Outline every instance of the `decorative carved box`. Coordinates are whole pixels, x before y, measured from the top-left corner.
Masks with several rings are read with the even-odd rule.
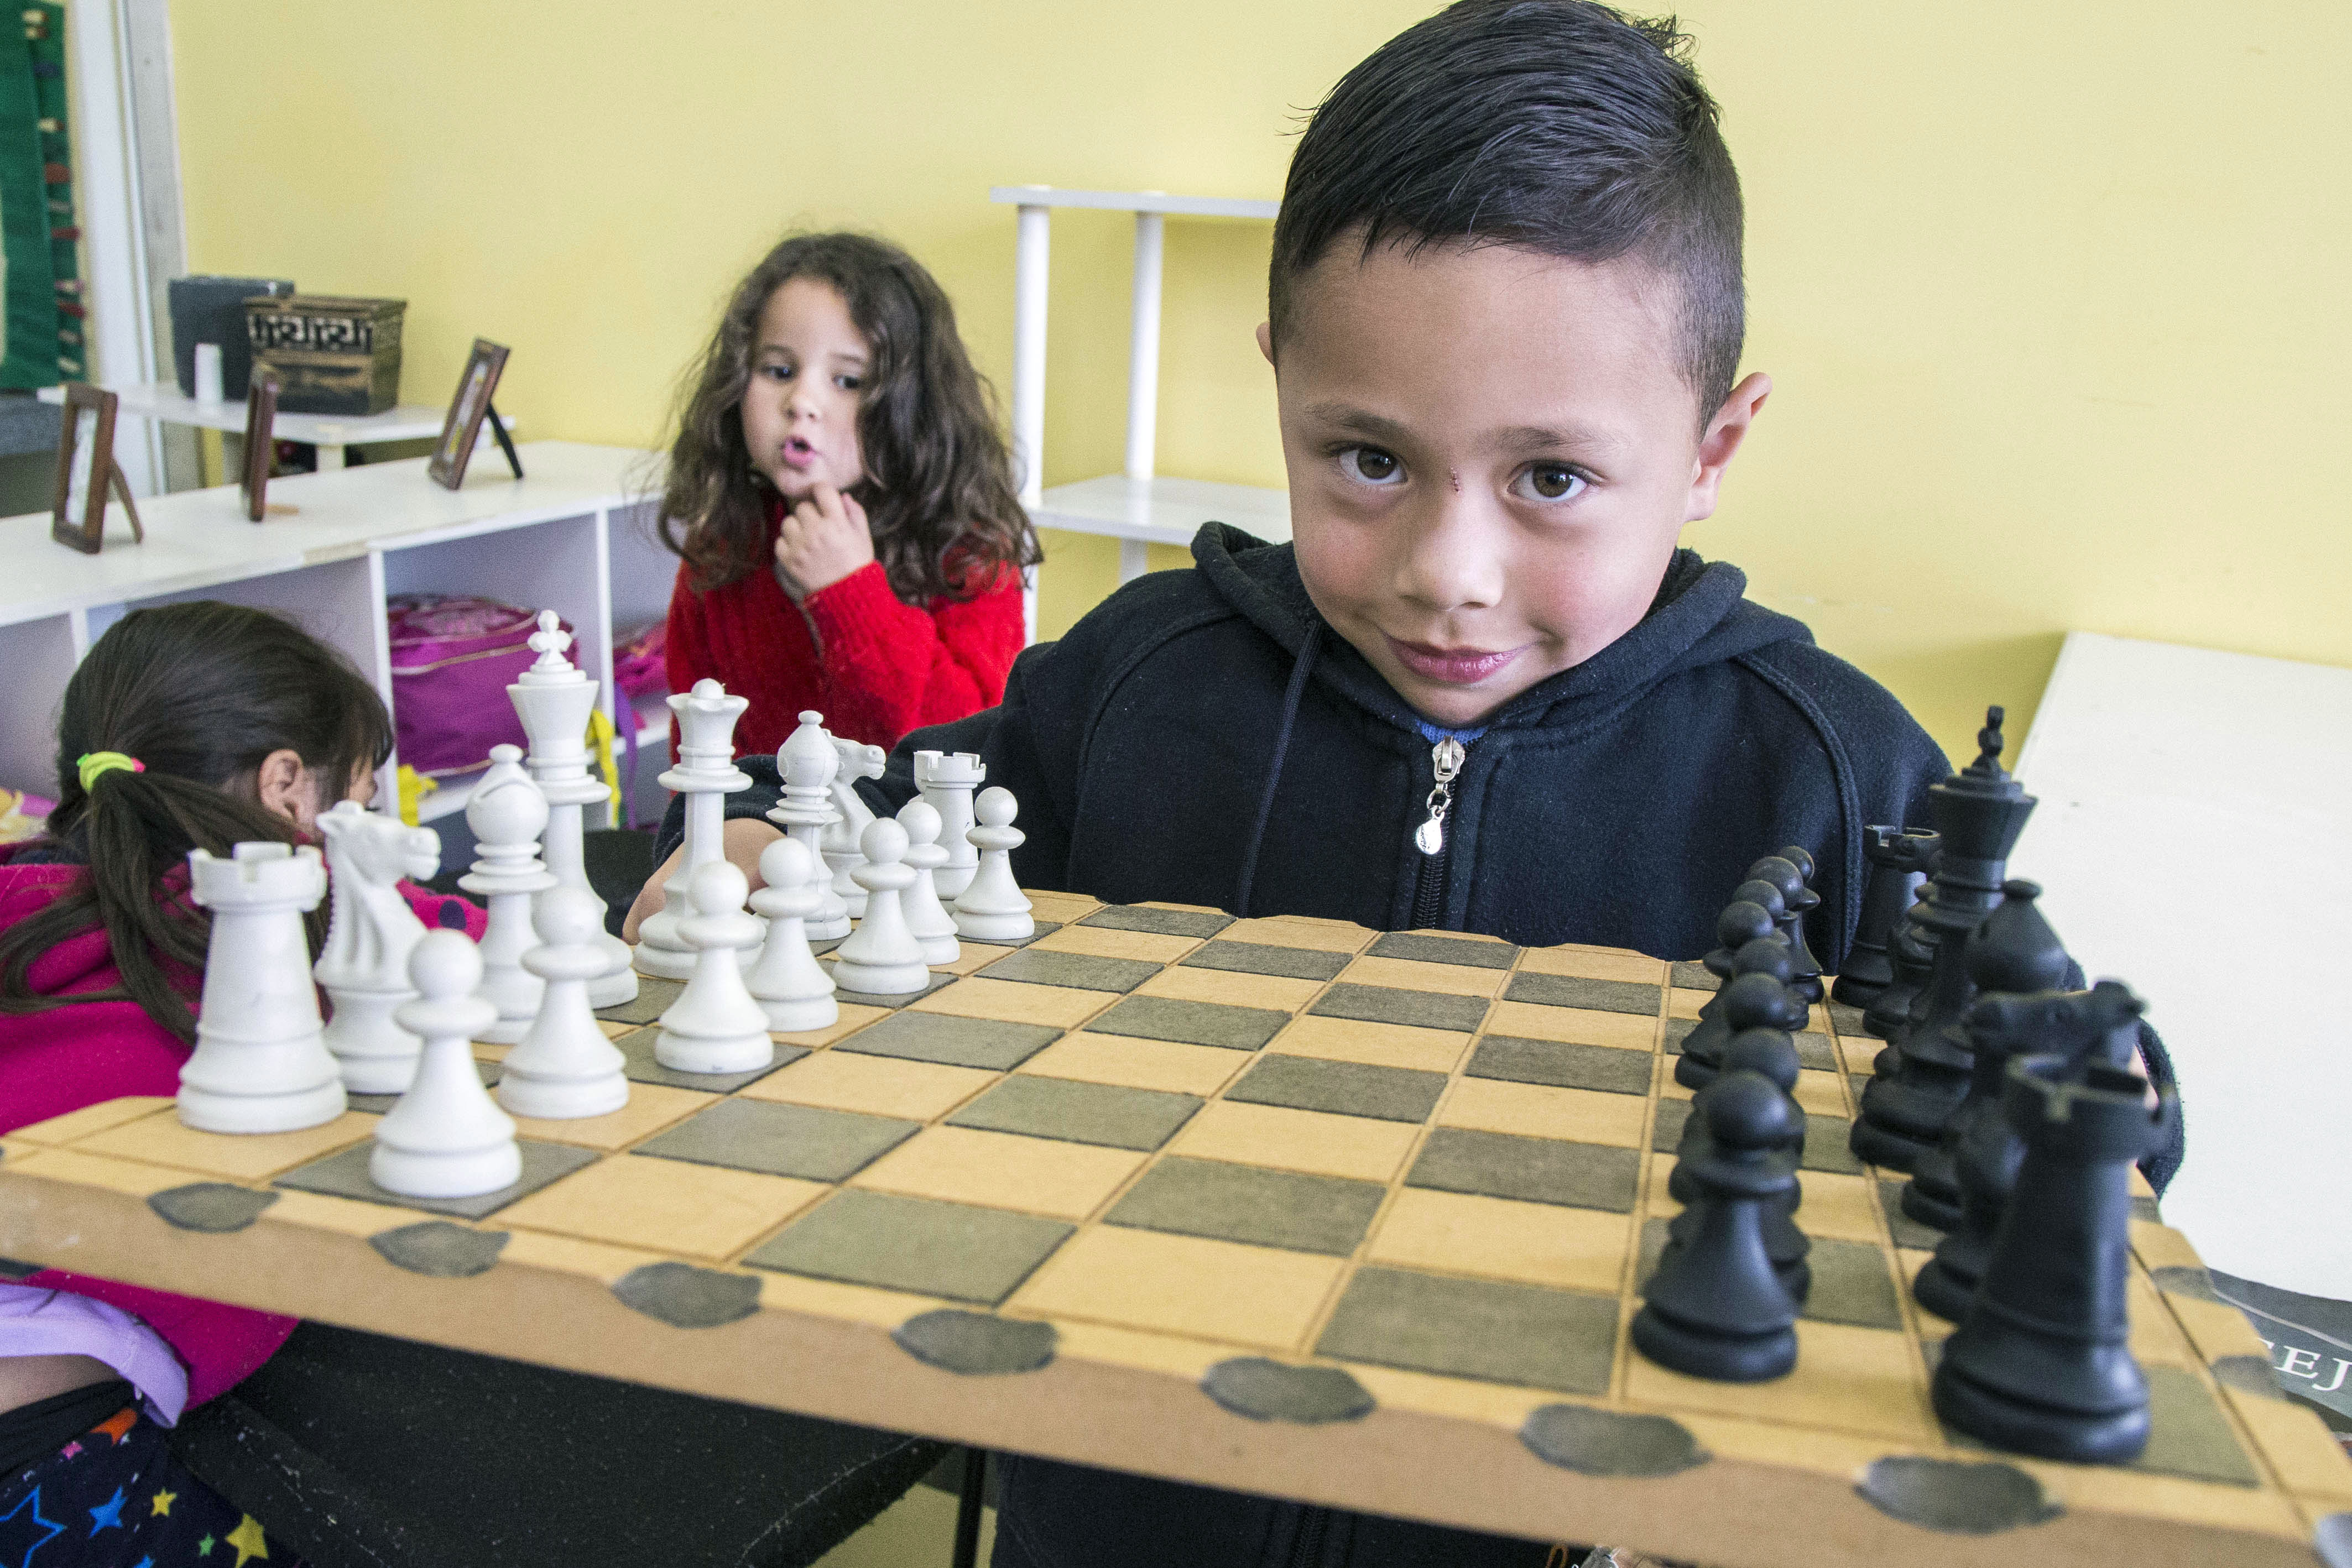
[[[299,295],[247,299],[246,319],[254,364],[276,371],[279,381],[279,412],[362,416],[388,412],[397,401],[404,300]]]

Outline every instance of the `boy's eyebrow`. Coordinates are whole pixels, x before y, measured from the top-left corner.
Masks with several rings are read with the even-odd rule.
[[[1486,444],[1494,450],[1511,455],[1538,455],[1564,449],[1607,452],[1621,450],[1626,444],[1622,437],[1607,430],[1580,425],[1555,427],[1515,425],[1495,432]],[[1305,411],[1309,418],[1373,440],[1394,444],[1403,443],[1412,434],[1408,426],[1402,422],[1347,403],[1333,402],[1310,404]]]
[[[1304,411],[1309,418],[1373,440],[1392,443],[1402,442],[1410,434],[1409,428],[1402,423],[1347,403],[1328,402],[1310,405]]]

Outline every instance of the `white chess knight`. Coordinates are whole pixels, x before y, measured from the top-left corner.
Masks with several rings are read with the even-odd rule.
[[[663,788],[686,796],[682,862],[664,887],[664,906],[643,921],[634,956],[635,966],[643,973],[675,979],[686,979],[696,972],[697,951],[680,934],[680,920],[688,917],[688,888],[694,874],[705,865],[723,862],[724,800],[726,793],[748,788],[751,780],[733,765],[732,731],[749,699],[728,695],[719,682],[705,678],[686,694],[673,694],[667,701],[679,722],[678,764],[658,778]]]
[[[688,881],[691,913],[678,923],[680,936],[696,949],[696,964],[686,988],[661,1017],[655,1051],[656,1061],[677,1071],[713,1074],[751,1071],[769,1066],[774,1058],[767,1013],[747,989],[737,950],[761,940],[761,923],[743,910],[749,883],[741,872],[723,858],[700,866]]]
[[[777,768],[783,781],[781,800],[765,816],[804,847],[811,858],[809,876],[819,887],[818,904],[803,922],[805,934],[810,940],[837,940],[849,935],[851,922],[846,904],[834,887],[822,855],[824,833],[840,817],[830,802],[831,785],[840,768],[840,757],[822,725],[823,714],[811,710],[799,713],[799,725],[777,752]]]
[[[1029,937],[1035,929],[1031,903],[1020,890],[1010,865],[1010,852],[1025,841],[1025,834],[1011,825],[1017,813],[1017,802],[1010,790],[993,786],[981,792],[974,804],[978,822],[967,837],[981,852],[975,874],[957,901],[953,919],[961,935],[977,940],[1016,941]]]
[[[402,1196],[433,1198],[467,1197],[495,1192],[514,1185],[520,1177],[520,1155],[513,1121],[492,1103],[476,1067],[471,1045],[495,1016],[495,1007],[476,992],[484,970],[480,950],[459,931],[438,930],[426,933],[410,955],[410,978],[419,996],[397,1008],[396,1021],[423,1039],[422,1052],[414,1082],[377,1128],[368,1172],[377,1186]]]
[[[937,842],[941,831],[940,812],[927,800],[919,797],[903,804],[896,818],[908,838],[903,861],[915,873],[912,882],[899,898],[908,928],[919,946],[927,966],[950,966],[961,956],[957,928],[937,892],[935,880],[949,853]]]
[[[844,899],[848,915],[856,920],[865,918],[866,888],[852,875],[852,869],[863,862],[862,843],[866,828],[877,819],[855,787],[858,778],[880,779],[887,758],[882,747],[827,735],[838,758],[838,769],[829,787],[829,798],[839,819],[824,833],[822,847],[824,860],[833,872],[833,890]]]
[[[182,1123],[203,1131],[231,1134],[286,1133],[333,1121],[347,1106],[338,1065],[325,1047],[302,914],[314,908],[326,891],[325,867],[316,848],[274,842],[238,843],[226,861],[199,849],[190,852],[191,896],[213,915],[193,1053],[180,1070],[177,1111]]]
[[[804,920],[818,908],[827,883],[815,874],[819,863],[801,841],[789,836],[770,843],[761,853],[759,871],[767,885],[750,895],[751,907],[770,921],[760,957],[744,976],[747,990],[766,1012],[769,1029],[782,1033],[826,1029],[839,1020],[834,979],[815,959],[805,933]]]
[[[438,834],[427,828],[411,827],[346,800],[320,814],[316,822],[326,841],[331,916],[326,944],[312,974],[333,1005],[323,1042],[339,1065],[344,1087],[351,1093],[395,1094],[405,1091],[415,1072],[421,1042],[393,1019],[396,1006],[415,995],[407,976],[409,954],[426,930],[396,885],[403,877],[423,880],[438,870],[441,849]]]
[[[485,898],[488,915],[480,945],[483,995],[496,1006],[496,1019],[479,1037],[484,1042],[511,1044],[520,1041],[540,1009],[543,987],[539,977],[521,967],[522,956],[536,945],[530,926],[534,898],[556,884],[539,855],[539,840],[549,821],[548,802],[520,764],[521,748],[501,744],[491,748],[492,766],[478,780],[466,806],[466,821],[477,838],[480,855],[458,885]]]
[[[529,643],[541,657],[507,688],[530,742],[526,765],[551,807],[542,855],[558,885],[596,897],[584,873],[584,809],[609,801],[613,789],[590,772],[591,757],[586,742],[586,728],[601,686],[566,658],[572,641],[554,611],[543,611]],[[587,995],[592,1008],[621,1006],[637,996],[637,983],[627,944],[602,930],[604,904],[598,898],[598,944],[606,956],[606,969],[589,982]]]
[[[908,845],[907,831],[894,820],[879,819],[868,823],[861,841],[861,861],[850,872],[867,894],[866,915],[836,951],[835,981],[844,990],[885,996],[920,993],[931,979],[919,943],[908,927],[902,907],[902,894],[915,882],[916,871],[902,862]]]
[[[939,812],[941,825],[937,841],[947,851],[945,861],[931,873],[935,891],[942,903],[951,904],[969,883],[977,867],[978,852],[966,835],[974,823],[972,798],[986,778],[986,768],[979,754],[919,750],[913,756],[913,775],[922,798]]]
[[[522,965],[544,982],[543,1002],[527,1034],[504,1059],[495,1099],[514,1115],[555,1119],[593,1117],[617,1111],[626,1104],[629,1092],[622,1054],[608,1040],[591,1009],[590,988],[608,956],[598,939],[604,935],[604,904],[593,894],[559,885],[539,895],[533,923],[541,945],[523,955]]]

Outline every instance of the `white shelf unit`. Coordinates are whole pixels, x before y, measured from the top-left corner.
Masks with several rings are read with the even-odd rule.
[[[0,519],[0,558],[10,563],[0,598],[0,781],[49,794],[55,787],[53,735],[65,683],[92,642],[131,608],[207,597],[287,612],[345,653],[392,705],[386,598],[419,591],[482,594],[561,613],[575,629],[574,660],[603,685],[606,711],[617,717],[611,677],[615,633],[665,614],[676,563],[649,532],[658,461],[633,449],[541,441],[520,448],[528,477],[517,482],[501,463],[475,462],[461,490],[450,492],[426,479],[422,458],[273,480],[269,499],[295,509],[257,526],[246,520],[235,486],[184,492],[142,500],[146,542],[134,543],[120,507],[111,507],[104,549],[89,557],[50,540],[47,513]],[[432,821],[462,809],[467,790],[461,779],[424,799],[419,816]],[[379,779],[379,809],[395,811],[394,756]]]
[[[315,444],[321,472],[344,468],[348,446],[438,438],[445,425],[446,410],[420,405],[402,405],[375,416],[342,416],[279,412],[273,421],[273,438]],[[243,396],[213,403],[183,395],[174,382],[105,388],[116,393],[120,416],[244,434],[247,405]],[[478,438],[475,462],[498,451],[486,420]],[[62,387],[41,388],[37,396],[48,404],[63,403]],[[500,412],[511,437],[516,423]]]
[[[1277,543],[1290,539],[1288,500],[1283,490],[1158,476],[1155,468],[1164,226],[1167,216],[1268,221],[1277,215],[1277,202],[1021,185],[992,187],[991,201],[1017,207],[1014,350],[1011,399],[1013,454],[1022,480],[1021,497],[1036,526],[1117,538],[1121,541],[1119,580],[1125,583],[1146,570],[1148,544],[1188,544],[1203,520],[1225,520]],[[1042,477],[1051,214],[1056,207],[1130,212],[1136,219],[1125,473],[1043,489]],[[1034,586],[1028,604],[1030,635],[1034,636]]]

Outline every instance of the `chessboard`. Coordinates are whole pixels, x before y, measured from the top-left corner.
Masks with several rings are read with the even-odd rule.
[[[1798,1099],[1809,1120],[1797,1221],[1813,1247],[1796,1371],[1769,1384],[1710,1383],[1665,1371],[1631,1347],[1627,1328],[1674,1212],[1666,1181],[1691,1098],[1672,1079],[1676,1047],[1715,982],[1701,967],[1596,947],[1517,948],[1498,940],[1036,894],[1037,935],[1021,946],[972,944],[919,996],[844,999],[837,1026],[777,1040],[772,1068],[716,1080],[658,1066],[653,1023],[678,988],[648,978],[637,1001],[603,1015],[634,1080],[625,1109],[587,1121],[522,1121],[523,1180],[475,1200],[400,1199],[367,1179],[373,1103],[303,1133],[238,1137],[187,1130],[164,1099],[114,1100],[0,1139],[0,1254],[417,1339],[880,1427],[1549,1541],[1616,1543],[1727,1568],[2007,1563],[2265,1565],[2352,1562],[2352,1465],[2315,1417],[2278,1396],[2262,1343],[2142,1192],[2132,1228],[2131,1346],[2152,1385],[2153,1439],[2130,1467],[2066,1466],[1990,1452],[1937,1425],[1927,1380],[1948,1325],[1916,1308],[1906,1287],[1936,1238],[1901,1215],[1896,1182],[1853,1158],[1845,1132],[1877,1050],[1850,1009],[1817,1006],[1801,1035]]]

